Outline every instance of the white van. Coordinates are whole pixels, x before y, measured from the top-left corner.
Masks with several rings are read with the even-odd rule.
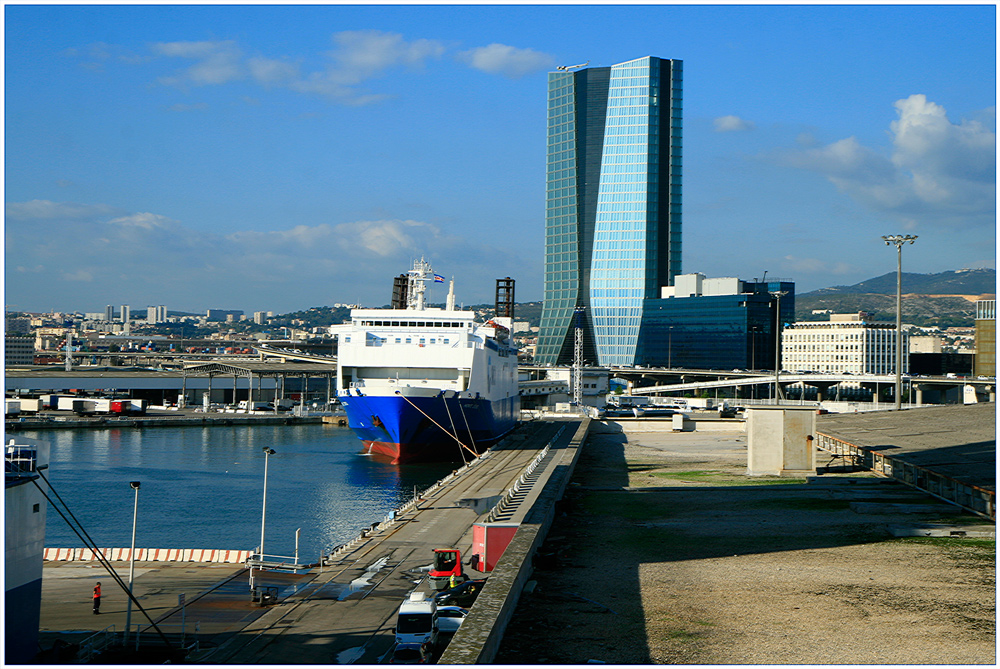
[[[433,598],[427,598],[424,592],[411,592],[409,597],[400,607],[398,612],[395,639],[397,644],[411,643],[436,645],[438,638],[439,629],[436,603]]]

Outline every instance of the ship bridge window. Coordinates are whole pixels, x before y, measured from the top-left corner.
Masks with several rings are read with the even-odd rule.
[[[397,327],[400,325],[399,321],[391,321],[391,326],[396,327]]]

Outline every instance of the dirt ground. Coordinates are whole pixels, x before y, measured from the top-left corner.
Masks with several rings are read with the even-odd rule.
[[[894,538],[889,526],[912,526],[928,522],[980,527],[987,521],[973,516],[956,516],[948,507],[897,484],[865,474],[833,472],[809,479],[746,478],[746,436],[741,432],[625,433],[612,423],[592,431],[558,517],[536,562],[534,591],[523,594],[495,661],[499,664],[662,664],[996,664],[995,540],[966,538]]]

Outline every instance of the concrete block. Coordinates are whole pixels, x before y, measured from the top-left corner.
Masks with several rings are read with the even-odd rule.
[[[810,475],[815,474],[816,449],[813,445],[816,415],[815,407],[779,406],[758,406],[747,409],[748,459],[747,474],[751,476],[775,476]]]

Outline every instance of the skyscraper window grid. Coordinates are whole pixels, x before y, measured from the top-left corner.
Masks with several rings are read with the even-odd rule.
[[[542,328],[538,346],[538,355],[557,357],[563,344],[563,336],[569,328],[578,297],[580,282],[580,263],[577,206],[577,172],[575,106],[575,81],[572,74],[559,72],[549,74],[549,98],[547,164],[546,249],[544,291],[548,328]]]
[[[549,74],[548,184],[546,219],[546,287],[536,360],[543,364],[571,364],[573,357],[574,307],[583,307],[583,354],[585,363],[633,365],[642,322],[642,300],[658,298],[660,287],[672,285],[673,277],[680,273],[680,249],[682,62],[649,56],[609,67],[598,67]],[[575,264],[572,272],[563,265],[571,255]]]

